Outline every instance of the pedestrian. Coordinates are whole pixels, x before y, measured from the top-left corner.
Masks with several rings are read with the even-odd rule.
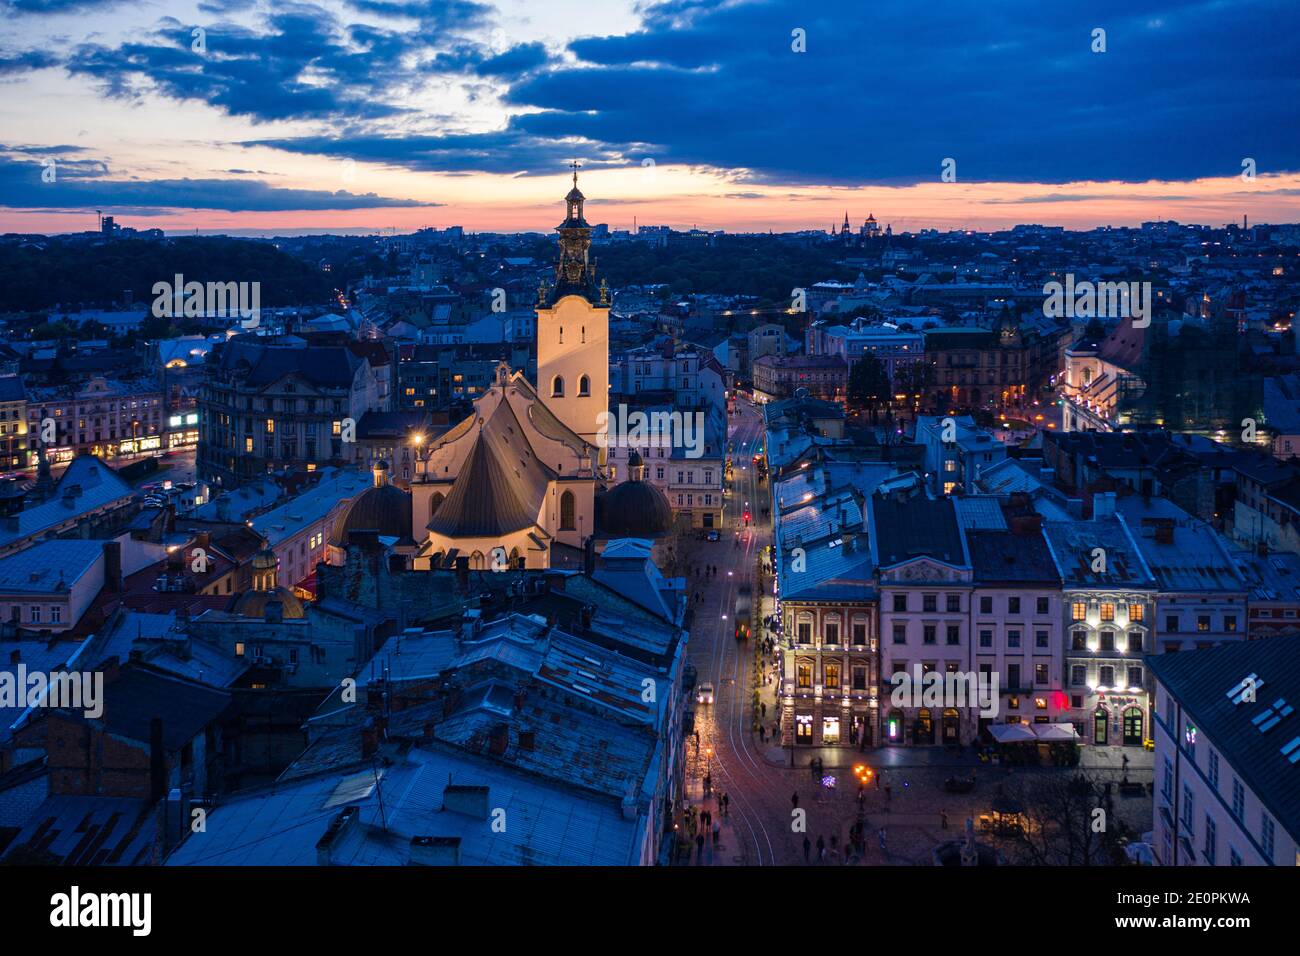
[[[892,801],[892,784],[886,783],[884,787],[887,802]]]
[[[799,796],[796,790],[792,795],[791,800],[793,810],[794,809],[798,809],[799,803]]]
[[[837,835],[832,835],[830,839],[830,847],[833,852],[837,849],[838,838]]]
[[[810,861],[811,843],[808,837],[805,835],[803,842],[803,848],[805,860],[806,863]]]
[[[702,862],[702,858],[705,841],[704,833],[700,832],[695,838],[697,850],[697,863]]]
[[[712,826],[713,844],[716,848],[720,841],[720,822],[714,822]]]
[[[760,735],[760,742],[766,744],[766,727],[761,724],[759,729]]]
[[[948,829],[948,817],[945,810],[941,810],[940,814],[941,822],[941,828],[945,830]]]
[[[887,852],[887,841],[886,828],[883,826],[879,828],[878,835],[880,850]]]
[[[761,717],[765,719],[766,713],[766,703],[761,701],[760,707],[761,713]]]
[[[724,817],[728,816],[729,812],[729,795],[727,792],[723,792],[721,799],[723,814]]]

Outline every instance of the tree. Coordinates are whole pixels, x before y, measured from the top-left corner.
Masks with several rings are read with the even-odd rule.
[[[848,403],[852,407],[869,411],[872,423],[876,423],[879,410],[888,405],[892,394],[892,386],[883,364],[874,354],[866,354],[853,365],[849,377],[847,393]]]
[[[1009,855],[1014,864],[1052,866],[1087,866],[1112,865],[1123,861],[1123,842],[1132,834],[1116,812],[1105,782],[1096,772],[1077,771],[1071,774],[1059,773],[1023,776],[1006,788],[1006,796],[1022,805],[1023,828],[1010,838]]]
[[[914,410],[920,407],[926,389],[933,385],[935,377],[935,369],[933,363],[923,360],[918,360],[901,364],[896,368],[895,383],[900,393],[908,396],[907,404]]]

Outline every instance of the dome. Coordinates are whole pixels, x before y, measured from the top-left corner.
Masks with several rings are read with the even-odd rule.
[[[267,604],[278,601],[281,605],[281,614],[283,619],[299,619],[305,616],[302,603],[292,592],[285,588],[278,586],[271,590],[250,590],[240,596],[234,606],[233,613],[246,617],[264,619]]]
[[[270,548],[266,548],[256,553],[252,559],[252,569],[255,571],[264,571],[273,570],[278,568],[278,560],[274,552]]]
[[[608,537],[652,537],[665,533],[671,528],[673,521],[672,509],[664,493],[651,483],[639,480],[628,480],[617,485],[602,496],[602,529]]]
[[[382,537],[394,537],[400,539],[410,539],[412,534],[412,504],[410,495],[395,485],[384,484],[373,486],[354,498],[336,521],[329,542],[336,547],[345,547],[350,531],[376,531]]]

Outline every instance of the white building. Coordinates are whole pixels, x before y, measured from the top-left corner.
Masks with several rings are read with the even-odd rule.
[[[1300,700],[1300,660],[1293,637],[1283,636],[1161,656],[1150,660],[1157,700],[1155,727],[1155,757],[1154,854],[1163,865],[1300,865],[1300,777],[1300,718],[1292,702]]]

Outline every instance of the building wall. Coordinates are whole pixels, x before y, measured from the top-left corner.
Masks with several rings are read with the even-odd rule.
[[[901,671],[911,675],[913,666],[921,663],[926,671],[967,672],[973,670],[969,636],[971,587],[969,569],[947,569],[935,572],[931,580],[907,580],[902,576],[910,571],[907,567],[882,571],[880,586],[880,743],[888,745],[944,744],[944,715],[929,708],[893,705],[891,676]],[[972,743],[978,732],[977,710],[968,707],[956,713],[956,736],[961,743]],[[924,717],[922,710],[930,710],[931,731],[927,734],[918,722]],[[934,610],[926,610],[926,595],[935,597]],[[927,643],[927,628],[933,628],[932,641]]]
[[[793,644],[793,650],[785,655],[785,672],[783,676],[781,726],[783,746],[874,746],[877,742],[877,708],[879,687],[877,615],[876,603],[821,604],[791,601],[782,603],[782,631]]]
[[[563,298],[552,308],[537,308],[538,392],[552,413],[579,435],[595,446],[599,413],[607,411],[609,398],[608,306],[594,306],[581,296],[571,295]],[[579,394],[579,383],[582,376],[588,377],[589,385],[586,395]],[[556,378],[564,380],[563,396],[554,396]]]
[[[1141,713],[1141,737],[1128,745],[1138,746],[1151,736],[1150,678],[1141,658],[1156,651],[1153,593],[1131,590],[1066,588],[1062,598],[1065,633],[1065,688],[1070,700],[1069,714],[1084,744],[1115,746],[1124,744],[1124,714],[1135,706]],[[1113,685],[1104,685],[1102,668],[1112,668]],[[1104,739],[1099,739],[1098,714],[1105,714]],[[1103,650],[1105,634],[1113,636],[1114,650]],[[1130,635],[1136,635],[1134,649],[1130,650]],[[1134,683],[1129,672],[1131,668],[1139,679]],[[1105,618],[1113,607],[1113,619]]]
[[[1063,693],[1063,646],[1060,609],[1061,591],[1057,588],[1007,587],[976,586],[971,598],[971,637],[976,670],[997,673],[1000,691],[999,712],[990,722],[1046,723],[1066,719],[1068,715],[1067,699]]]
[[[1158,682],[1153,683],[1159,702],[1155,725],[1155,790],[1153,814],[1154,852],[1161,865],[1235,865],[1268,865],[1291,866],[1300,864],[1300,836],[1285,831],[1211,740],[1197,729],[1194,746],[1188,742],[1189,719],[1176,699]],[[1273,823],[1273,848],[1269,855],[1264,831],[1266,819]],[[1213,826],[1213,840],[1206,839]]]

